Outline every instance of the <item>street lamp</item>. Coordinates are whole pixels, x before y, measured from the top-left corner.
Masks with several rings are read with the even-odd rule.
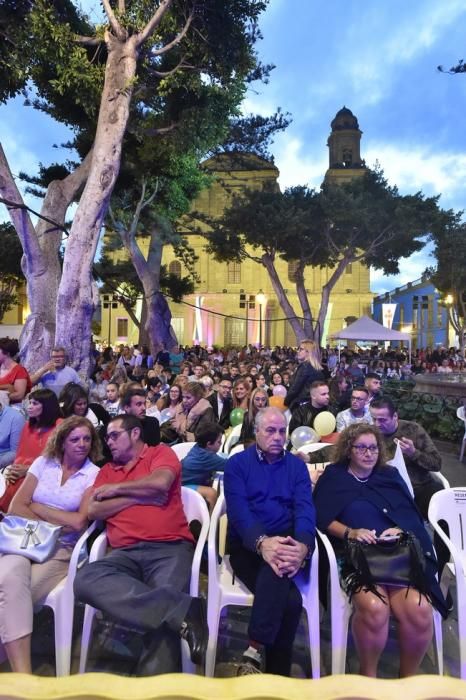
[[[450,338],[449,340],[450,332],[450,327],[452,311],[454,300],[454,296],[450,293],[446,295],[443,301],[444,306],[445,306],[447,311],[446,328],[446,339],[445,346],[448,348],[450,344]]]
[[[265,305],[267,298],[261,289],[260,291],[256,296],[256,300],[259,305],[259,347],[262,347],[262,327],[263,309],[263,305]]]

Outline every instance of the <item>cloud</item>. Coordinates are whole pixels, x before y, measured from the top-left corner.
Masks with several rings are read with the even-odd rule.
[[[397,11],[397,23],[394,25],[391,15],[395,8],[391,4],[385,6],[384,12],[379,4],[371,10],[361,14],[356,18],[353,14],[353,21],[347,32],[346,42],[355,48],[353,52],[346,51],[339,56],[336,72],[341,76],[346,75],[352,99],[357,100],[359,108],[365,105],[374,105],[387,99],[391,92],[391,86],[401,67],[416,60],[434,46],[451,26],[456,24],[460,16],[466,14],[466,9],[463,0],[445,0],[441,3],[431,0],[431,2],[414,3],[405,5]]]
[[[390,184],[399,186],[400,193],[412,193],[421,190],[428,195],[442,194],[440,203],[443,208],[466,209],[466,196],[464,185],[466,178],[466,152],[461,153],[445,152],[432,152],[427,146],[417,145],[395,145],[374,141],[367,141],[364,148],[364,155],[367,165],[372,168],[378,160]]]
[[[422,250],[415,253],[408,258],[410,259],[405,258],[400,261],[400,273],[397,275],[386,276],[381,270],[370,269],[370,285],[371,291],[377,294],[393,290],[397,287],[403,286],[409,282],[413,282],[421,277],[427,267],[435,265],[435,261],[431,255],[433,248],[432,244],[428,244]]]
[[[317,158],[312,155],[308,150],[306,153],[304,143],[297,137],[285,133],[277,137],[274,146],[275,162],[280,171],[280,175],[279,182],[282,189],[292,186],[299,185],[308,185],[315,188],[320,187],[324,177],[328,164],[328,155],[324,152],[319,154]]]

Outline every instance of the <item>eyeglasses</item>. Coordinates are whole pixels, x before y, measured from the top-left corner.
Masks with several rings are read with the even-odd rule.
[[[222,388],[230,390],[233,388],[230,385],[220,384],[220,388]]]
[[[105,442],[108,443],[111,441],[116,441],[122,433],[126,433],[129,431],[125,430],[122,430],[118,431],[113,431],[109,433],[105,436]]]
[[[364,454],[365,452],[369,452],[370,454],[374,454],[378,452],[379,450],[378,446],[374,445],[367,446],[365,445],[356,444],[351,447],[359,454]]]
[[[364,402],[366,401],[366,397],[363,397],[351,396],[351,400],[354,401],[360,401],[358,402],[364,401]]]

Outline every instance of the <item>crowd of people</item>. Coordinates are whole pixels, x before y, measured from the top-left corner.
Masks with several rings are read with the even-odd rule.
[[[238,673],[274,672],[289,676],[295,635],[301,611],[301,595],[293,580],[298,572],[306,571],[315,546],[316,524],[329,535],[338,552],[348,538],[366,543],[410,529],[430,556],[426,591],[386,588],[348,590],[354,607],[353,632],[362,674],[374,675],[386,641],[390,611],[398,621],[401,654],[400,675],[416,673],[432,635],[432,604],[444,615],[448,608],[436,583],[436,556],[424,525],[430,498],[442,485],[434,476],[441,468],[441,457],[422,426],[398,418],[397,407],[382,393],[385,380],[403,380],[419,371],[463,371],[464,360],[455,349],[417,353],[410,365],[402,350],[373,348],[365,353],[346,350],[339,359],[335,350],[319,348],[312,340],[303,340],[296,348],[178,348],[152,356],[146,347],[93,350],[93,375],[86,381],[68,364],[65,348],[53,347],[50,362],[31,374],[16,361],[18,346],[16,340],[0,339],[0,462],[5,484],[0,511],[63,526],[53,557],[38,565],[19,555],[0,555],[0,640],[13,671],[31,672],[32,606],[64,576],[74,542],[89,520],[105,520],[111,552],[101,560],[82,567],[75,580],[76,597],[144,634],[144,648],[138,668],[140,675],[171,672],[179,670],[179,636],[187,640],[194,663],[203,663],[208,639],[204,599],[188,596],[193,538],[182,509],[181,485],[197,490],[213,511],[218,493],[213,487],[214,474],[225,471],[224,484],[230,530],[230,562],[238,577],[255,593],[248,634],[249,638]],[[336,444],[331,467],[310,477],[311,453],[293,448],[287,437],[302,426],[313,428],[316,417],[325,412],[335,415],[336,430],[328,441]],[[240,425],[239,443],[245,448],[229,458],[218,451],[231,425]],[[414,493],[413,499],[395,469],[386,464],[400,446]],[[184,441],[194,445],[181,464],[171,447]],[[437,552],[440,568],[448,558],[439,546]]]

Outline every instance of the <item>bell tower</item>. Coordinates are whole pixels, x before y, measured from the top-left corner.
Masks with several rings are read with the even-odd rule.
[[[344,107],[338,111],[331,123],[331,132],[327,144],[329,148],[329,167],[325,176],[326,181],[330,180],[337,183],[350,180],[363,174],[366,168],[364,160],[361,159],[360,150],[360,143],[362,132],[359,128],[358,120],[349,109]]]

